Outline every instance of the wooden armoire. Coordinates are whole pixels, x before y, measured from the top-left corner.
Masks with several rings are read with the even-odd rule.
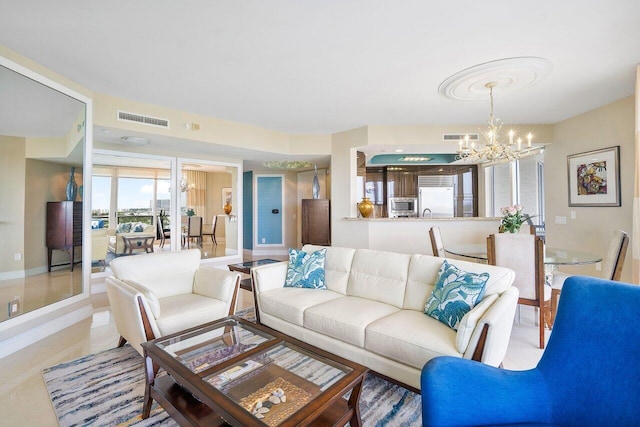
[[[301,243],[327,246],[331,245],[330,220],[330,199],[302,199],[301,230]]]
[[[75,249],[76,246],[82,246],[82,219],[83,215],[82,202],[66,201],[60,202],[47,202],[46,229],[46,244],[48,251],[48,271],[51,272],[52,262],[52,250],[66,250],[69,254],[71,270],[73,272]],[[66,264],[58,264],[57,266]]]

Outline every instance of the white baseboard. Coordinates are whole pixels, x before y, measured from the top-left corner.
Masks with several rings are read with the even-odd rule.
[[[16,270],[14,271],[4,272],[0,273],[0,280],[8,280],[25,278],[25,270]]]
[[[25,332],[2,341],[0,348],[0,358],[7,356],[54,334],[64,329],[93,315],[93,309],[92,305],[87,305],[74,311],[40,325],[32,328]]]

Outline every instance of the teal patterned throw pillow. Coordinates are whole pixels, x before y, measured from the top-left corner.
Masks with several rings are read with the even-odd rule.
[[[289,261],[286,279],[284,287],[291,287],[321,289],[326,289],[325,282],[325,268],[324,268],[326,253],[327,249],[321,249],[317,251],[310,253],[289,248]]]
[[[454,265],[449,263],[445,260],[440,268],[438,279],[432,294],[426,303],[424,313],[444,323],[456,331],[459,323],[466,313],[470,311],[483,297],[486,283],[489,278],[489,273],[484,273],[480,274],[470,273],[461,270]]]

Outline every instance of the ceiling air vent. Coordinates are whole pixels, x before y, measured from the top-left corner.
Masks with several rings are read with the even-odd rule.
[[[450,133],[447,133],[443,134],[443,141],[448,142],[458,142],[456,141],[464,140],[467,135],[469,137],[469,141],[477,142],[479,139],[479,134],[475,133],[476,134],[471,134],[455,133],[457,134]]]
[[[125,121],[154,126],[165,128],[169,129],[169,120],[165,119],[156,118],[122,111],[118,111],[118,120]]]

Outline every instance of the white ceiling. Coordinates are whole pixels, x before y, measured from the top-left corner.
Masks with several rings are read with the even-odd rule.
[[[0,0],[0,43],[82,85],[93,91],[292,133],[332,133],[371,124],[425,125],[434,124],[479,124],[487,121],[488,101],[454,101],[438,94],[438,85],[450,75],[477,64],[503,58],[526,56],[546,57],[554,66],[550,75],[533,87],[502,94],[497,87],[495,113],[506,123],[551,124],[633,94],[636,64],[640,61],[640,0],[567,0],[559,1],[487,0],[429,1],[333,0],[313,1],[287,0],[205,0],[167,1],[151,0],[91,2],[80,0]]]

